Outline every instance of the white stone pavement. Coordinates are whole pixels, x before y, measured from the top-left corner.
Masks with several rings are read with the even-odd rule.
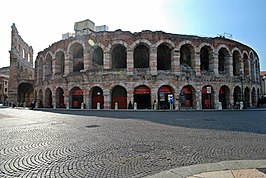
[[[266,168],[266,160],[236,160],[232,161],[223,161],[216,163],[211,163],[195,165],[181,167],[162,172],[151,176],[147,176],[146,178],[266,178],[265,174],[257,170],[256,168]]]

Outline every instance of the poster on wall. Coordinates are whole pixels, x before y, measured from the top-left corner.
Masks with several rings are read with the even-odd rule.
[[[165,93],[164,92],[160,92],[159,97],[160,101],[165,101]]]

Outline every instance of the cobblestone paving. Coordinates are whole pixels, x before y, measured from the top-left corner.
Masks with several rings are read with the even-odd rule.
[[[96,114],[86,115],[88,116],[62,114],[28,110],[10,109],[0,109],[0,178],[15,177],[141,177],[154,174],[166,170],[177,167],[195,164],[216,162],[226,160],[261,159],[266,159],[266,126],[265,112],[261,111],[252,111],[254,115],[259,117],[258,123],[265,124],[255,132],[250,132],[254,127],[252,120],[248,127],[244,122],[247,131],[236,131],[228,129],[209,129],[209,125],[217,126],[216,120],[208,117],[212,113],[204,113],[202,117],[211,119],[205,123],[208,129],[183,127],[178,126],[178,120],[169,120],[172,117],[180,118],[180,122],[185,118],[178,112],[169,114],[169,119],[167,112],[156,114],[158,118],[153,121],[142,119],[145,115],[151,117],[152,113],[146,112],[140,114],[132,112],[104,112],[105,116],[100,116]],[[168,124],[162,124],[161,120],[168,120]],[[127,119],[127,115],[134,115],[135,119],[130,116]],[[234,124],[227,128],[235,128]],[[109,118],[105,115],[115,115]],[[197,118],[202,119],[199,113]],[[123,119],[118,115],[123,115]]]

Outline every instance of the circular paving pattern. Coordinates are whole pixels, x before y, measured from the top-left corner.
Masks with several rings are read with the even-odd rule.
[[[142,120],[122,119],[100,118],[84,116],[78,116],[39,112],[37,120],[34,111],[23,111],[25,115],[13,109],[9,117],[0,119],[0,177],[8,178],[15,177],[142,177],[177,167],[195,164],[216,162],[224,160],[251,159],[266,159],[266,135],[258,133],[187,128],[169,125],[165,125]],[[6,123],[14,113],[18,118],[18,123],[14,122]],[[205,119],[206,124],[212,124],[213,120],[214,119]]]

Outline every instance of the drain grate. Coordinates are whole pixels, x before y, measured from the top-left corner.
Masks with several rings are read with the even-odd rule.
[[[141,152],[139,153],[144,153],[148,152],[152,150],[152,147],[149,145],[141,144],[136,145],[132,146],[132,151]]]
[[[92,128],[101,127],[98,125],[88,125],[84,127],[88,128]]]

